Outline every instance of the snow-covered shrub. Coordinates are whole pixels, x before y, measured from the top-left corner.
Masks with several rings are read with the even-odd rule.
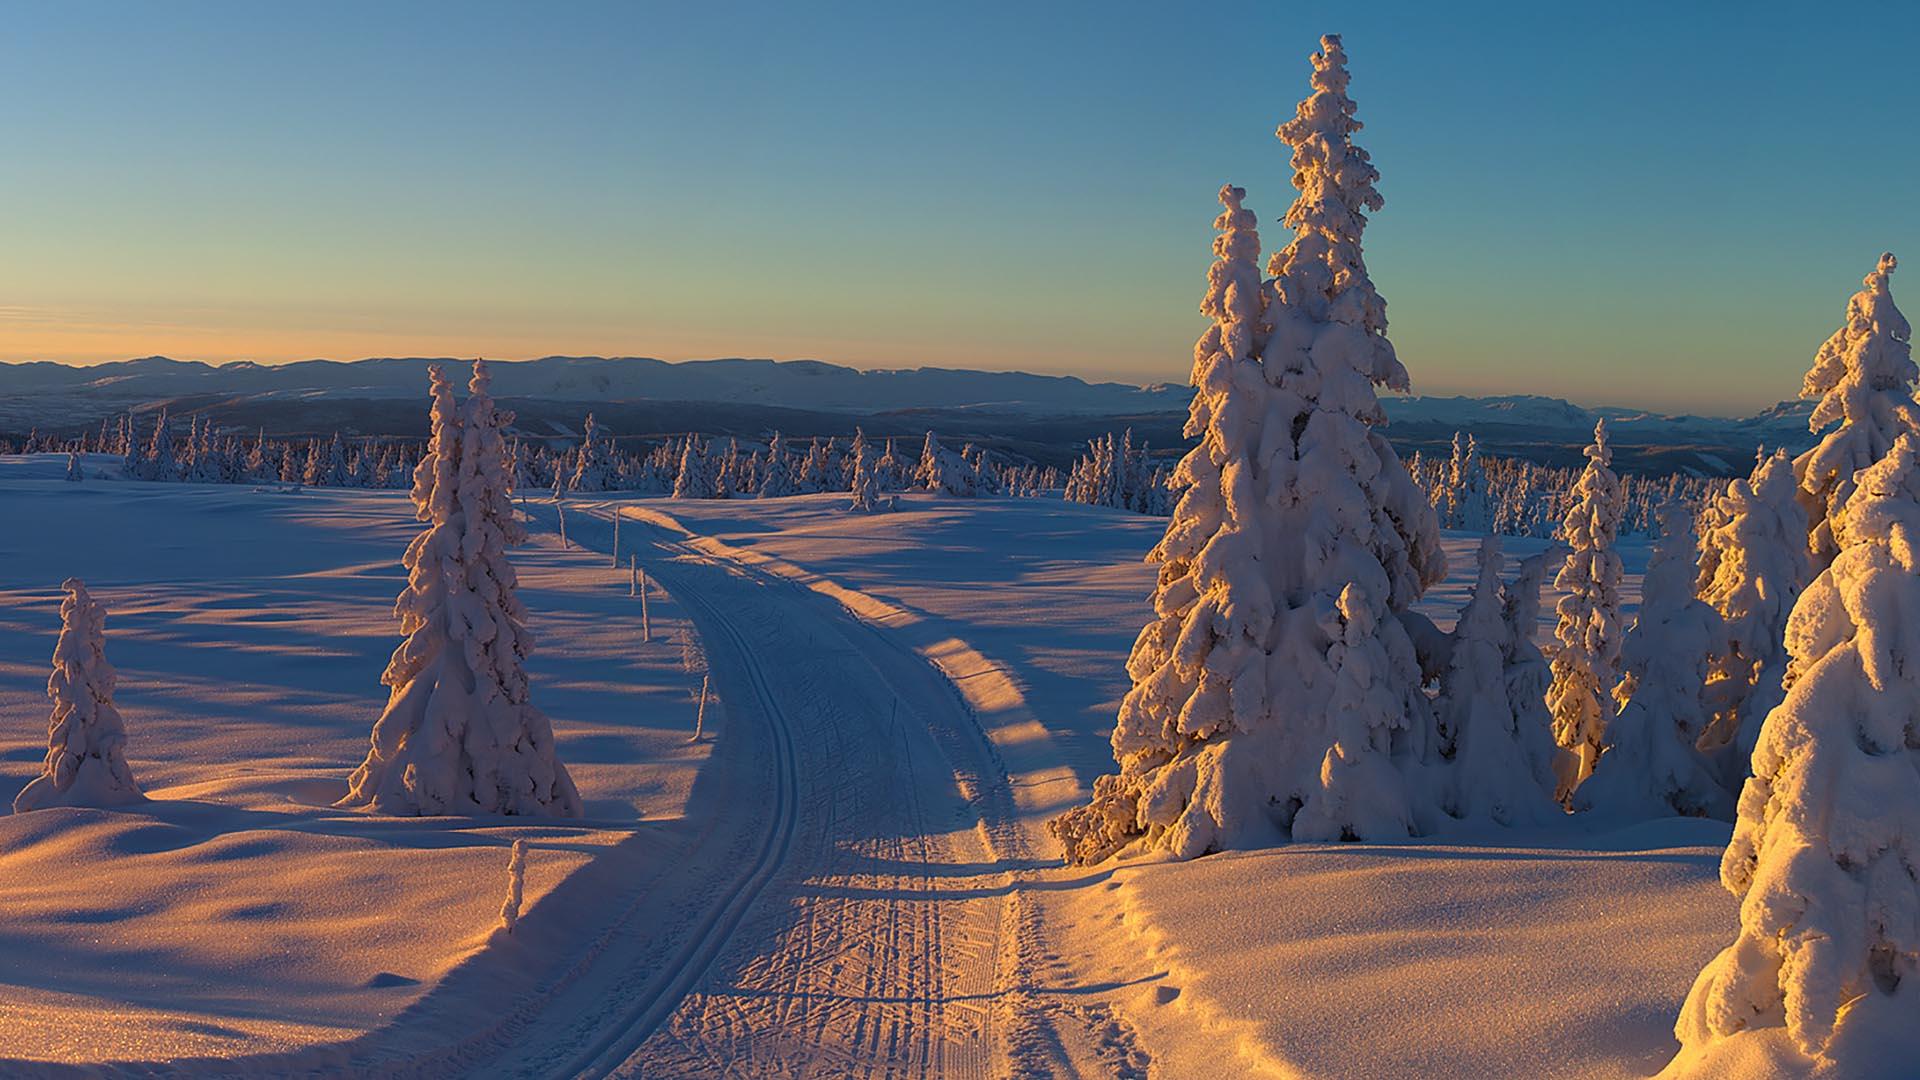
[[[1594,442],[1585,452],[1589,461],[1575,489],[1575,499],[1564,520],[1562,538],[1571,548],[1554,584],[1566,593],[1557,604],[1556,637],[1561,646],[1552,660],[1553,683],[1547,696],[1557,743],[1572,754],[1563,761],[1558,794],[1564,801],[1592,772],[1602,746],[1607,720],[1612,711],[1609,691],[1617,681],[1622,641],[1619,588],[1623,571],[1615,546],[1623,510],[1619,481],[1613,472],[1605,418],[1596,423]]]
[[[1704,691],[1713,656],[1725,653],[1726,625],[1716,609],[1693,596],[1697,550],[1689,508],[1671,503],[1663,518],[1663,536],[1655,544],[1643,581],[1643,599],[1634,623],[1626,634],[1620,655],[1624,674],[1612,693],[1620,709],[1606,725],[1603,751],[1587,781],[1573,794],[1572,806],[1622,820],[1655,818],[1674,815],[1731,817],[1732,799],[1696,745],[1711,722]]]
[[[1920,462],[1920,439],[1906,432],[1886,457],[1853,477],[1847,502],[1829,517],[1835,557],[1795,603],[1787,642],[1796,676],[1784,702],[1765,719],[1740,803],[1735,834],[1722,860],[1721,881],[1741,900],[1739,937],[1701,971],[1675,1027],[1683,1048],[1671,1076],[1727,1076],[1720,1054],[1736,1052],[1739,1040],[1764,1040],[1835,1077],[1903,1076],[1920,1057],[1920,833]]]
[[[523,839],[515,839],[511,845],[508,864],[508,888],[500,913],[500,930],[509,935],[515,933],[520,918],[524,895],[526,844]]]
[[[62,585],[65,594],[60,607],[62,627],[56,642],[47,693],[54,703],[49,723],[48,749],[41,774],[29,783],[12,802],[15,813],[58,806],[115,806],[145,800],[124,756],[125,727],[112,698],[118,677],[105,656],[105,612],[80,579],[70,577]]]
[[[1815,572],[1825,567],[1837,551],[1832,519],[1843,509],[1854,487],[1856,472],[1878,462],[1902,433],[1920,433],[1920,406],[1913,397],[1920,370],[1911,357],[1911,328],[1890,294],[1890,278],[1897,264],[1893,255],[1884,253],[1847,305],[1846,323],[1822,344],[1803,382],[1802,397],[1819,399],[1808,421],[1815,434],[1837,421],[1839,425],[1794,461],[1794,471],[1810,527],[1809,546]]]
[[[1214,321],[1196,345],[1187,436],[1200,439],[1175,474],[1185,492],[1151,560],[1160,564],[1153,620],[1140,632],[1127,668],[1132,679],[1111,739],[1119,773],[1097,779],[1092,802],[1049,824],[1073,862],[1096,862],[1137,841],[1182,857],[1280,839],[1402,838],[1440,816],[1439,805],[1421,806],[1401,769],[1423,770],[1431,750],[1432,720],[1413,646],[1398,616],[1444,573],[1444,559],[1432,510],[1377,427],[1384,420],[1374,387],[1407,388],[1407,375],[1385,334],[1384,304],[1368,277],[1359,244],[1367,213],[1380,207],[1375,168],[1351,139],[1357,129],[1340,39],[1328,35],[1313,60],[1312,94],[1278,133],[1292,150],[1298,196],[1284,219],[1296,236],[1270,263],[1271,294],[1259,275],[1257,222],[1240,189],[1225,186],[1203,310]]]
[[[395,650],[382,680],[391,690],[389,702],[373,729],[371,748],[340,805],[396,814],[532,814],[579,817],[583,806],[569,774],[556,755],[550,721],[532,704],[523,662],[533,647],[506,547],[525,541],[525,532],[513,515],[500,415],[491,397],[485,361],[475,361],[466,403],[459,405],[440,367],[431,367],[432,433],[426,455],[416,469],[412,494],[417,518],[427,526],[411,543],[404,558],[410,580],[395,604],[406,639]]]

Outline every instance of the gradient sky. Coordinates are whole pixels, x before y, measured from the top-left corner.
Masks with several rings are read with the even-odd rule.
[[[1283,245],[1290,170],[1273,130],[1302,96],[1319,32],[1343,32],[1386,206],[1367,232],[1368,260],[1419,393],[1545,393],[1578,401],[1737,414],[1787,397],[1881,250],[1911,255],[1909,308],[1920,314],[1920,280],[1920,87],[1913,60],[1920,4],[1394,4],[1332,5],[1115,3],[258,3],[8,2],[1,69],[0,359],[109,360],[154,353],[216,361],[435,354],[811,357],[866,367],[937,365],[1044,371],[1139,383],[1186,379],[1220,183],[1246,186],[1270,250]]]

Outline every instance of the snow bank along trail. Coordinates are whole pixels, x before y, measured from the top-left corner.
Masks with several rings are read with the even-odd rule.
[[[624,512],[622,543],[694,617],[715,655],[714,674],[731,723],[759,711],[794,753],[797,811],[781,860],[741,919],[719,921],[698,945],[713,961],[688,966],[691,992],[656,1025],[662,1002],[650,1002],[626,1030],[603,1037],[587,1074],[640,1075],[994,1077],[1012,1075],[1131,1075],[1146,1064],[1121,1023],[1097,1010],[1067,1010],[1043,1001],[1023,982],[1043,948],[1040,922],[1019,887],[1051,863],[1029,848],[1004,771],[955,688],[928,661],[828,599],[700,541],[664,515],[640,508],[574,502],[566,515],[569,537],[594,548],[612,545],[611,513]]]

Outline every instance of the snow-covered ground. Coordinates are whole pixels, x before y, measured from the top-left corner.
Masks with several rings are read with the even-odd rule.
[[[416,528],[404,492],[281,492],[240,487],[61,481],[63,457],[0,458],[0,503],[13,526],[0,535],[0,796],[9,802],[46,753],[46,685],[61,579],[80,575],[107,609],[107,656],[118,668],[130,759],[152,802],[124,810],[57,809],[0,817],[0,1059],[158,1060],[347,1046],[407,1015],[409,1026],[443,1025],[483,1044],[496,1036],[490,1011],[561,976],[637,884],[673,875],[697,834],[695,777],[718,743],[689,743],[699,676],[684,670],[687,624],[670,600],[652,604],[654,644],[641,643],[639,607],[605,559],[540,541],[517,557],[539,644],[530,668],[588,804],[585,822],[374,818],[333,809],[387,695],[378,678],[399,635],[390,610],[403,581],[397,557]],[[526,904],[533,913],[515,941],[484,949],[506,891],[507,848],[516,837],[529,840]]]
[[[0,501],[16,524],[0,541],[0,797],[27,781],[44,749],[46,676],[61,579],[80,575],[105,606],[131,765],[154,801],[125,811],[55,810],[0,818],[0,1073],[32,1073],[22,1061],[236,1059],[230,1070],[662,1075],[925,1075],[1626,1076],[1651,1074],[1674,1050],[1670,1028],[1693,974],[1732,935],[1733,904],[1714,878],[1725,826],[1672,820],[1623,832],[1453,836],[1404,845],[1303,846],[1170,863],[1065,870],[1040,827],[1112,766],[1106,742],[1153,573],[1141,560],[1164,521],[1048,500],[903,500],[897,514],[847,515],[844,495],[742,501],[568,500],[569,549],[559,545],[552,502],[534,498],[535,542],[515,556],[539,645],[528,670],[588,806],[585,822],[378,818],[331,809],[386,697],[377,679],[394,641],[400,553],[415,528],[403,493],[62,482],[63,460],[0,458]],[[623,513],[620,541],[676,598],[654,597],[650,644],[624,574],[610,568],[613,512]],[[512,839],[529,840],[528,912],[512,940],[493,935]],[[1426,608],[1445,627],[1465,594],[1475,536],[1448,537],[1453,571]],[[689,743],[701,666],[717,687],[704,742]],[[1645,552],[1627,551],[1627,600],[1635,600]]]

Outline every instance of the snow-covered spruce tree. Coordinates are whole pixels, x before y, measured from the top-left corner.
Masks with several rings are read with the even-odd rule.
[[[1619,590],[1623,570],[1615,545],[1624,510],[1619,480],[1610,468],[1611,455],[1605,418],[1596,423],[1594,442],[1584,451],[1589,462],[1577,482],[1562,528],[1562,538],[1571,548],[1554,584],[1567,593],[1556,605],[1559,618],[1555,634],[1561,646],[1552,661],[1553,682],[1546,699],[1553,716],[1556,742],[1572,754],[1563,761],[1558,794],[1563,801],[1592,773],[1603,743],[1607,720],[1612,711],[1609,689],[1617,682],[1622,639]]]
[[[15,813],[58,806],[115,806],[145,800],[124,756],[125,728],[113,700],[117,675],[105,656],[105,612],[77,577],[63,581],[64,596],[60,610],[62,626],[53,654],[53,670],[46,690],[54,705],[49,723],[48,750],[41,773],[21,791],[12,804]]]
[[[975,472],[971,463],[943,446],[931,429],[926,435],[921,457],[914,475],[915,486],[932,493],[960,497],[972,497],[978,494]]]
[[[716,488],[713,463],[706,449],[700,442],[697,435],[690,433],[686,438],[672,492],[673,498],[713,498]]]
[[[1714,722],[1701,745],[1724,748],[1725,773],[1735,791],[1746,775],[1762,721],[1785,696],[1783,681],[1787,665],[1785,638],[1789,615],[1809,576],[1806,515],[1796,499],[1797,487],[1786,451],[1761,456],[1749,478],[1733,480],[1706,510],[1710,523],[1702,536],[1702,564],[1695,591],[1721,614],[1727,626],[1727,646],[1714,658],[1705,693]]]
[[[857,440],[859,451],[853,467],[852,489],[852,499],[849,509],[856,512],[870,513],[889,509],[888,504],[881,499],[879,485],[876,473],[876,457],[870,448],[865,446],[863,440]]]
[[[1509,687],[1509,664],[1515,655],[1507,613],[1509,604],[1499,576],[1502,559],[1500,539],[1492,535],[1482,538],[1476,586],[1455,627],[1435,709],[1440,753],[1448,763],[1445,804],[1452,817],[1510,825],[1540,824],[1563,815],[1554,800],[1556,748],[1541,698],[1514,700]],[[1539,579],[1523,572],[1513,589],[1532,589],[1537,612]]]
[[[767,463],[761,477],[758,493],[761,498],[784,497],[795,493],[795,482],[791,457],[781,433],[774,431],[769,444]]]
[[[389,702],[373,729],[371,750],[349,780],[349,792],[339,805],[392,814],[520,814],[579,817],[581,800],[555,750],[550,721],[532,703],[523,663],[533,645],[506,548],[526,539],[513,513],[501,426],[508,420],[494,407],[485,361],[476,359],[465,405],[456,404],[452,387],[438,366],[431,368],[432,432],[426,455],[416,469],[412,494],[417,518],[427,525],[405,552],[410,581],[395,603],[404,635],[381,681],[391,689]]]
[[[1453,497],[1454,527],[1465,531],[1486,532],[1492,530],[1492,517],[1488,497],[1488,481],[1475,438],[1469,435],[1458,475],[1455,480]]]
[[[168,410],[163,406],[156,421],[153,434],[140,470],[141,479],[156,481],[171,481],[179,479],[179,471],[175,455],[174,440]]]
[[[1920,408],[1913,397],[1920,370],[1911,357],[1911,327],[1890,296],[1890,278],[1897,264],[1893,254],[1883,254],[1848,304],[1845,324],[1823,343],[1805,377],[1801,397],[1819,399],[1808,421],[1815,434],[1839,420],[1839,425],[1793,462],[1799,490],[1799,500],[1810,521],[1809,547],[1814,572],[1824,568],[1837,551],[1832,520],[1852,493],[1856,472],[1879,461],[1902,433],[1920,433]]]
[[[1726,625],[1716,609],[1693,596],[1697,547],[1690,506],[1668,501],[1660,511],[1661,536],[1654,545],[1644,580],[1642,604],[1620,650],[1624,674],[1612,694],[1620,709],[1605,726],[1605,748],[1587,781],[1573,794],[1572,808],[1620,820],[1642,820],[1676,815],[1731,818],[1732,799],[1696,745],[1711,722],[1704,691],[1712,657],[1726,652]]]
[[[78,452],[70,452],[68,458],[65,479],[70,482],[82,482],[85,478],[80,456]]]
[[[1836,557],[1799,598],[1790,621],[1788,644],[1796,676],[1786,698],[1763,724],[1731,843],[1722,859],[1721,880],[1741,901],[1740,935],[1696,979],[1675,1028],[1683,1048],[1670,1076],[1728,1076],[1721,1055],[1739,1056],[1739,1042],[1772,1044],[1781,1075],[1819,1065],[1823,1076],[1907,1077],[1920,1053],[1920,864],[1920,566],[1920,437],[1901,434],[1887,457],[1854,476],[1854,493],[1832,520]]]
[[[569,490],[592,493],[612,490],[615,486],[616,471],[610,442],[604,438],[594,415],[589,413],[584,422],[584,436],[574,471],[569,481]]]
[[[1268,267],[1275,278],[1269,304],[1256,264],[1260,243],[1240,188],[1225,187],[1203,312],[1215,320],[1196,345],[1187,435],[1200,442],[1181,462],[1176,479],[1186,490],[1152,559],[1160,564],[1153,620],[1141,631],[1128,665],[1132,682],[1111,737],[1120,772],[1097,780],[1092,802],[1049,823],[1072,862],[1094,863],[1136,842],[1184,857],[1291,836],[1297,840],[1385,839],[1431,828],[1442,814],[1425,778],[1433,724],[1415,651],[1399,615],[1444,574],[1445,562],[1431,508],[1381,433],[1376,385],[1405,390],[1408,378],[1385,335],[1384,305],[1367,276],[1359,245],[1367,211],[1379,208],[1375,170],[1350,137],[1357,129],[1340,40],[1328,35],[1314,58],[1313,93],[1278,133],[1292,149],[1298,197],[1284,219],[1297,235]]]

